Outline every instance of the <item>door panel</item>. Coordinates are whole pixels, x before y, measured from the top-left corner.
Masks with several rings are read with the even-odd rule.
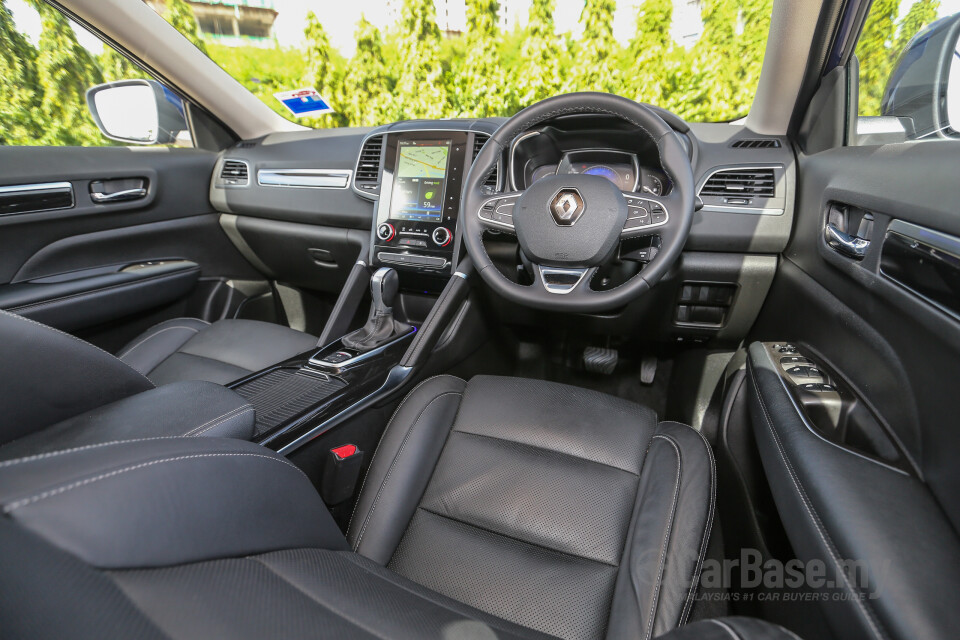
[[[907,229],[945,248],[960,235],[956,167],[960,158],[960,142],[926,142],[872,147],[845,147],[798,158],[799,190],[795,231],[751,339],[792,344],[824,373],[844,400],[857,406],[874,435],[823,431],[807,406],[797,401],[805,392],[787,380],[768,345],[752,344],[748,368],[751,391],[751,416],[765,470],[791,545],[800,559],[823,561],[847,598],[820,602],[837,637],[946,637],[960,622],[953,595],[958,587],[954,568],[960,560],[960,479],[957,395],[960,366],[960,319],[941,303],[957,296],[955,265],[960,257],[937,253],[936,282],[918,282],[932,272],[918,272],[892,237]],[[828,225],[861,242],[862,255],[828,241]],[[863,563],[867,583],[845,578],[834,570],[847,560]],[[910,252],[923,250],[906,242]]]
[[[223,295],[224,280],[263,281],[263,277],[239,253],[222,230],[207,197],[208,185],[216,154],[192,149],[155,149],[52,147],[0,147],[0,166],[4,166],[0,188],[42,184],[61,184],[58,191],[43,190],[47,200],[29,197],[29,191],[6,189],[17,198],[7,200],[6,215],[0,214],[0,307],[79,334],[95,328],[98,333],[130,335],[124,326],[139,328],[189,310],[216,320],[227,304],[236,305],[236,296]],[[63,184],[69,184],[73,206],[64,207]],[[24,211],[48,205],[47,211]]]

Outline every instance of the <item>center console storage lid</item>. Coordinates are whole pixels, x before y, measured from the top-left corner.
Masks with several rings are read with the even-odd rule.
[[[285,458],[251,443],[231,439],[178,437],[108,443],[0,462],[0,507],[6,516],[42,538],[95,567],[110,569],[158,567],[225,557],[235,557],[281,549],[311,547],[347,551],[346,542],[307,476]]]
[[[0,447],[0,460],[7,460],[73,448],[129,439],[185,436],[198,437],[226,437],[250,440],[254,434],[254,407],[238,394],[212,382],[198,381],[185,381],[170,384],[136,394],[77,415]]]

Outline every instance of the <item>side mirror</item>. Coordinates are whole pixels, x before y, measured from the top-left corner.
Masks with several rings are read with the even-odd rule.
[[[87,105],[96,124],[103,134],[110,139],[133,144],[168,144],[174,142],[178,133],[188,128],[183,101],[160,83],[152,80],[133,79],[106,83],[92,87],[86,91]]]
[[[936,21],[915,35],[901,55],[886,87],[881,105],[882,115],[898,117],[907,124],[907,139],[919,139],[933,137],[947,138],[960,137],[960,42],[960,13]]]

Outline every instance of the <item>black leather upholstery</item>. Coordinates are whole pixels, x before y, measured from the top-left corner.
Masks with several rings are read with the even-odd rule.
[[[919,479],[827,441],[807,426],[782,383],[777,368],[760,343],[754,343],[749,350],[750,413],[764,468],[793,549],[802,561],[823,561],[829,581],[838,585],[831,597],[819,600],[837,637],[870,639],[887,638],[952,638],[960,626],[960,608],[956,607],[960,584],[960,539],[928,487]],[[858,563],[856,572],[845,568],[850,562]]]
[[[444,375],[424,382],[401,403],[374,456],[347,535],[355,551],[429,588],[523,626],[567,638],[639,636],[652,637],[683,623],[688,615],[713,516],[714,468],[710,448],[698,433],[682,424],[659,423],[651,410],[596,392],[540,381],[480,376],[468,382]]]
[[[48,452],[121,440],[183,436],[225,437],[249,440],[254,436],[254,407],[236,393],[214,383],[199,381],[187,381],[162,386],[80,414],[0,447],[0,460],[36,455]]]
[[[154,388],[154,384],[140,373],[111,355],[80,339],[26,318],[0,310],[0,410],[4,418],[0,421],[0,445],[69,418],[134,394]]]
[[[0,463],[0,624],[4,638],[18,639],[131,637],[151,639],[226,638],[438,638],[549,638],[540,632],[509,622],[430,590],[350,550],[306,476],[279,455],[242,441],[185,437],[106,444]],[[660,636],[666,640],[790,640],[794,637],[778,627],[754,620],[734,618],[704,621]],[[633,638],[644,635],[640,627],[623,632]]]
[[[221,320],[211,324],[201,320],[189,318],[178,318],[156,325],[134,340],[117,354],[120,359],[159,385],[182,380],[203,380],[224,384],[312,349],[318,345],[314,336],[276,324],[247,320]]]

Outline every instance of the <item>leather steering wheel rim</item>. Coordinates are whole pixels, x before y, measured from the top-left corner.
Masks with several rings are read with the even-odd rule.
[[[462,216],[464,244],[482,278],[496,292],[511,301],[522,305],[551,311],[596,312],[622,307],[647,291],[661,279],[681,254],[693,221],[695,188],[689,157],[675,130],[651,108],[625,98],[606,93],[582,92],[552,97],[525,108],[504,123],[486,143],[472,164],[464,184]],[[639,273],[613,289],[602,291],[590,290],[590,281],[598,268],[594,266],[564,295],[549,291],[541,273],[535,274],[534,285],[522,285],[511,281],[498,270],[487,253],[482,238],[484,231],[493,227],[486,225],[480,216],[481,207],[495,195],[485,190],[483,185],[514,138],[518,135],[543,122],[563,115],[594,114],[614,116],[636,126],[652,139],[658,151],[662,168],[672,183],[670,195],[659,197],[637,194],[644,199],[662,204],[669,212],[668,222],[640,235],[658,235],[661,243],[659,253]],[[521,197],[516,191],[511,197]]]

